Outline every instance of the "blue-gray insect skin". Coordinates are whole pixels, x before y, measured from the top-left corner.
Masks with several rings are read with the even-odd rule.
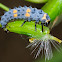
[[[18,9],[16,6],[14,9],[10,9],[8,12],[4,13],[4,14],[1,18],[0,24],[2,25],[2,28],[5,28],[6,25],[10,20],[15,19],[24,19],[25,20],[23,24],[20,26],[24,26],[22,25],[27,21],[35,21],[35,31],[36,29],[36,24],[40,21],[41,21],[42,29],[42,33],[43,31],[43,25],[46,26],[47,26],[50,21],[50,18],[47,13],[43,12],[43,10],[42,9],[32,8],[31,6],[29,7],[25,6],[23,7],[19,6]]]

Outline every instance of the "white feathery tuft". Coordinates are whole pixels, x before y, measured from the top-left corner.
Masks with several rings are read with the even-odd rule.
[[[45,57],[45,62],[47,58],[47,60],[50,60],[53,56],[51,45],[52,44],[57,50],[58,51],[60,52],[60,47],[58,43],[53,40],[52,40],[48,38],[50,37],[46,36],[44,37],[40,40],[36,40],[35,38],[34,42],[29,44],[26,48],[30,48],[34,51],[31,52],[31,54],[35,52],[37,53],[35,54],[34,55],[35,59],[39,56],[40,52],[42,57],[44,53]]]

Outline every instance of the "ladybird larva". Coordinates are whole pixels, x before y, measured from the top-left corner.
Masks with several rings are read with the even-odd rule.
[[[2,28],[5,28],[6,25],[10,20],[15,19],[24,19],[25,20],[21,26],[23,26],[23,24],[27,21],[35,21],[35,31],[36,29],[36,24],[39,22],[41,22],[42,28],[42,33],[43,31],[43,25],[46,26],[49,24],[50,20],[50,18],[48,14],[44,12],[43,11],[42,9],[32,8],[31,6],[29,7],[25,6],[23,7],[19,6],[18,9],[16,6],[14,9],[10,9],[8,12],[4,13],[4,14],[1,18],[0,24],[2,25]]]

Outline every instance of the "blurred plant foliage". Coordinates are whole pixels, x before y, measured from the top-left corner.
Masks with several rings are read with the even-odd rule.
[[[26,1],[34,3],[39,3],[37,4],[41,3],[45,3],[49,0],[24,0]]]

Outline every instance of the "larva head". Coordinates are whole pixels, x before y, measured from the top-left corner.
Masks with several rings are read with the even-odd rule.
[[[46,26],[48,26],[50,22],[50,18],[48,14],[45,13],[43,17],[42,18],[41,24],[42,23]]]

